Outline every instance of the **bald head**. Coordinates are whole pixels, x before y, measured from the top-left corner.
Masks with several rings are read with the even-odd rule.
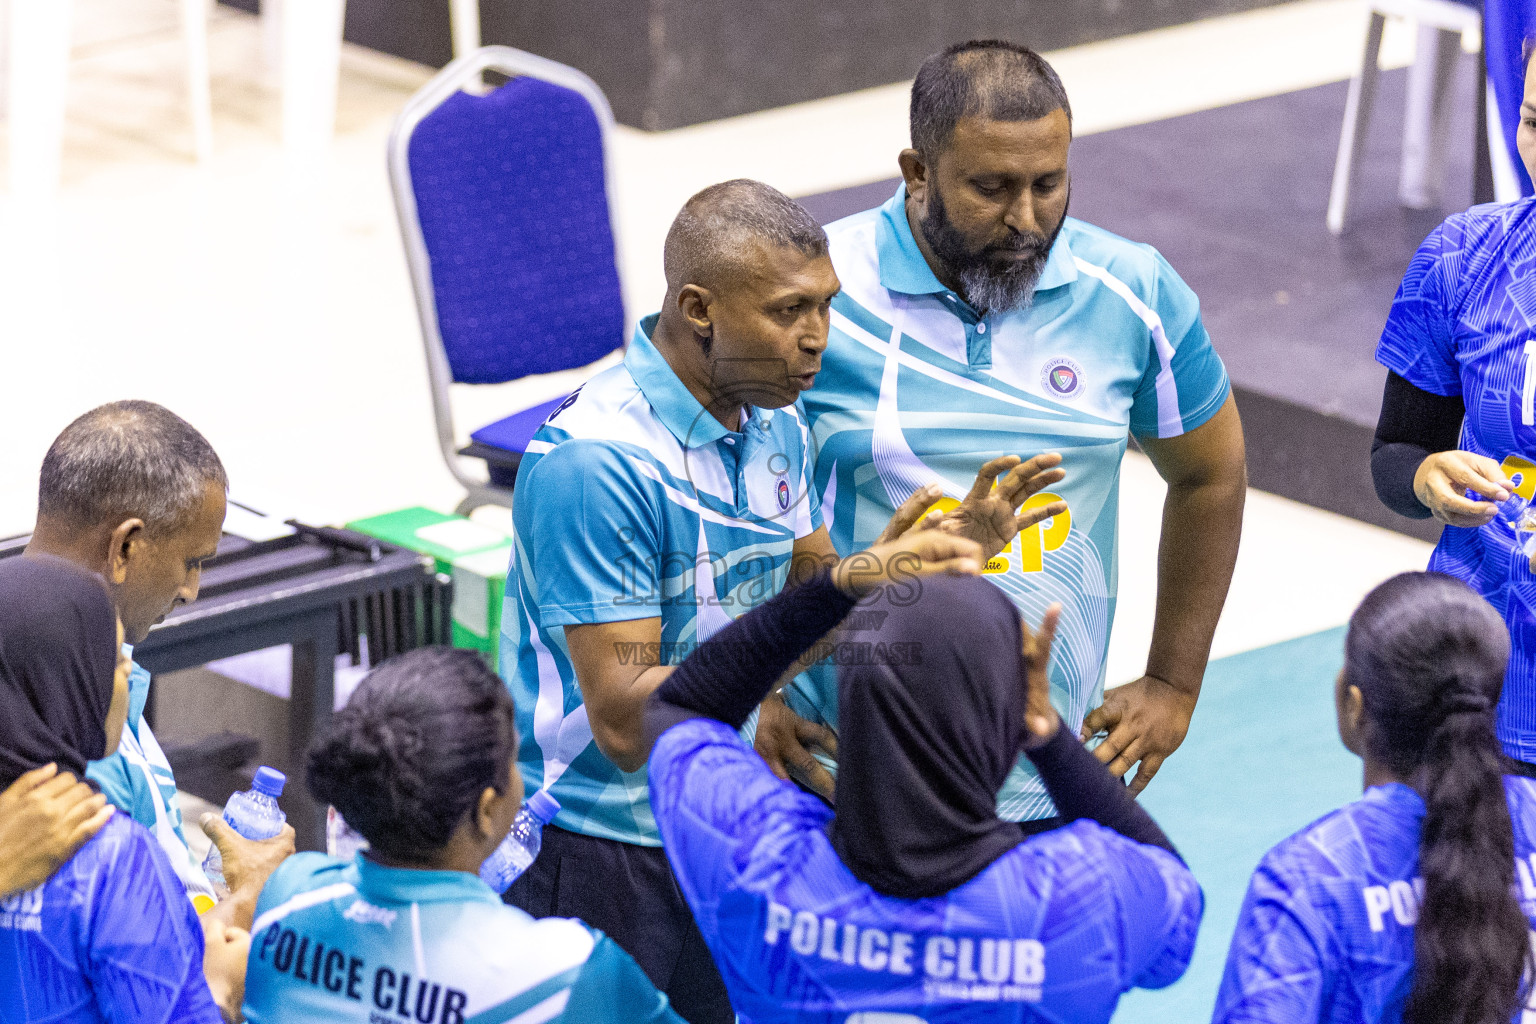
[[[672,224],[664,246],[664,268],[670,306],[684,287],[691,284],[717,291],[762,272],[757,258],[761,248],[793,248],[809,258],[827,254],[827,236],[818,223],[804,208],[774,188],[751,179],[735,179],[707,187],[689,199]]]
[[[911,90],[910,123],[912,147],[928,161],[934,160],[948,146],[961,119],[974,116],[997,121],[1033,121],[1062,109],[1070,126],[1071,112],[1066,92],[1054,68],[1032,49],[1002,40],[975,40],[951,46],[923,61]]]

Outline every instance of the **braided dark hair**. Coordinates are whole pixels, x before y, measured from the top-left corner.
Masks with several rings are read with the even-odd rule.
[[[408,863],[428,862],[442,849],[488,787],[504,792],[516,743],[513,701],[504,683],[471,651],[440,647],[413,650],[383,662],[366,677],[309,752],[305,771],[309,788],[317,802],[331,804],[381,855]]]
[[[1531,958],[1528,923],[1514,896],[1513,834],[1503,781],[1505,766],[1493,726],[1509,653],[1509,636],[1500,615],[1481,597],[1455,578],[1435,573],[1403,573],[1374,588],[1351,617],[1346,644],[1345,680],[1363,693],[1367,747],[1401,778],[1413,778],[1424,795],[1426,810],[1420,842],[1420,869],[1424,885],[1415,934],[1415,972],[1403,1019],[1406,1024],[1507,1024],[1524,1000],[1526,967]]]

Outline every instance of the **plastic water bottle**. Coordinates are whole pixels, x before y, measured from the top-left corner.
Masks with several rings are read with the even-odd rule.
[[[284,773],[263,765],[257,770],[251,789],[234,794],[225,806],[222,819],[236,832],[249,840],[263,840],[277,836],[282,830],[287,818],[276,802],[283,791],[286,781]],[[222,873],[222,858],[217,845],[211,845],[202,869],[219,892],[228,892],[228,887]]]
[[[1496,510],[1496,516],[1516,530],[1525,530],[1536,529],[1536,509],[1532,508],[1531,502],[1517,493],[1511,491],[1510,496],[1502,502],[1494,501],[1469,488],[1465,494],[1468,499],[1474,501],[1492,501]]]
[[[327,856],[350,862],[358,851],[370,849],[370,843],[349,825],[333,805],[327,808]]]
[[[478,876],[497,893],[505,893],[511,885],[534,861],[541,849],[543,827],[553,820],[560,810],[559,802],[546,790],[539,790],[528,799],[517,815],[507,836],[498,847],[483,863]]]

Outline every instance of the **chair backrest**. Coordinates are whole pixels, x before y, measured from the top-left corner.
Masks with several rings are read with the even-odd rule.
[[[391,141],[390,166],[431,362],[433,344],[440,346],[448,378],[457,383],[494,383],[586,365],[624,345],[625,321],[608,196],[604,144],[612,116],[598,87],[578,71],[505,47],[487,47],[450,65],[412,99],[397,121]],[[460,90],[472,79],[477,80],[487,67],[516,77],[483,96]]]

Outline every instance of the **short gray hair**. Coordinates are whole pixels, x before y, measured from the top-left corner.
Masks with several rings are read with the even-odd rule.
[[[829,252],[826,233],[806,209],[778,190],[755,180],[742,178],[711,185],[690,198],[674,220],[664,245],[664,268],[670,299],[688,284],[718,288],[753,272],[747,261],[753,241],[779,247],[793,247],[810,258]]]
[[[38,491],[38,516],[77,529],[120,523],[130,518],[141,518],[150,532],[163,535],[185,527],[195,514],[207,484],[228,488],[226,471],[210,443],[187,422],[156,403],[132,400],[109,403],[87,412],[71,423],[53,442],[43,460]]]

